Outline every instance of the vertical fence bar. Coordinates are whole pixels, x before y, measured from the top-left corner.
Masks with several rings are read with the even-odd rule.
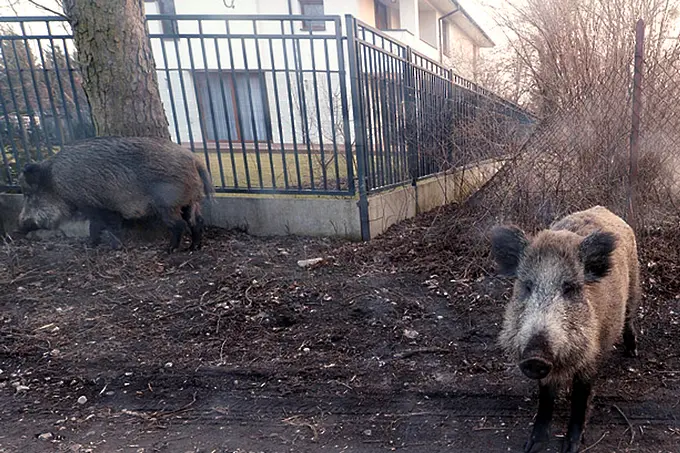
[[[70,57],[66,40],[67,39],[63,37],[62,42],[65,62],[73,95],[74,107],[76,110],[76,116],[78,120],[80,126],[84,125],[84,121],[82,115],[80,104],[78,97],[78,93],[73,74],[76,70],[71,67],[70,61]]]
[[[288,97],[293,148],[298,190],[302,190],[302,183],[299,158],[299,153],[296,133],[295,120],[295,105],[292,93],[292,89],[289,64],[288,59],[288,49],[285,34],[284,20],[281,21],[281,26],[284,60],[284,69],[286,77],[286,82]],[[294,53],[295,51],[295,37],[291,36],[291,42]],[[291,34],[294,36],[293,21],[289,21]],[[295,60],[295,67],[297,67],[297,60]],[[297,72],[295,74],[296,79],[297,81]]]
[[[181,38],[173,39],[174,43],[175,56],[177,63],[177,69],[183,103],[189,141],[191,151],[195,153],[195,145],[193,137],[193,131],[192,129],[187,96],[187,91],[184,79],[181,54],[180,51],[179,42]],[[237,181],[235,179],[235,186],[238,187]]]
[[[50,138],[45,132],[45,126],[46,124],[44,111],[42,105],[39,87],[37,82],[33,60],[30,56],[31,52],[28,43],[28,38],[24,38],[24,47],[29,65],[32,83],[34,88],[41,126],[40,130],[44,133],[44,137],[46,142],[47,155],[49,156],[52,152],[52,147]],[[20,26],[23,35],[26,36],[25,23],[21,21]],[[40,150],[37,146],[36,150]]]
[[[241,45],[245,75],[245,80],[247,89],[248,103],[250,114],[251,129],[254,147],[259,184],[260,188],[264,188],[260,152],[258,143],[259,139],[257,131],[257,124],[255,118],[255,113],[252,90],[251,79],[251,74],[248,62],[246,38],[241,38]],[[258,83],[262,83],[258,77]],[[234,90],[238,90],[238,86],[236,86]]]
[[[359,77],[361,77],[362,98],[363,114],[368,120],[366,125],[368,130],[366,145],[367,145],[365,154],[368,190],[371,190],[377,187],[375,172],[375,144],[374,135],[375,127],[373,121],[372,114],[374,107],[372,96],[370,77],[369,56],[370,48],[362,43],[359,43],[356,48],[361,50],[357,68]],[[365,31],[362,27],[362,40],[365,40]]]
[[[394,73],[399,75],[397,90],[397,122],[399,149],[398,165],[399,167],[399,177],[398,181],[402,181],[408,179],[407,146],[406,138],[407,136],[405,106],[406,99],[405,92],[405,80],[406,74],[404,70],[405,66],[401,60],[403,56],[400,52],[400,61],[395,59]]]
[[[241,113],[240,102],[240,97],[238,93],[235,71],[235,63],[231,36],[229,36],[227,38],[230,62],[230,74],[235,110],[237,121],[237,130],[240,140],[240,141],[244,163],[247,189],[252,189],[251,184],[249,164],[246,146],[242,127],[243,123],[243,117]],[[227,35],[230,35],[230,22],[227,18],[225,22],[226,31]]]
[[[272,183],[272,187],[276,189],[276,180],[274,163],[272,151],[272,138],[273,134],[271,130],[270,119],[268,104],[268,100],[266,97],[266,73],[262,65],[262,59],[260,49],[260,39],[258,36],[257,25],[257,21],[253,20],[252,22],[258,74],[258,78],[261,88],[260,92],[261,96],[261,101],[263,105],[263,115],[265,119],[265,136],[270,167]],[[273,61],[272,63],[272,71],[273,69]],[[254,135],[257,139],[257,134]]]
[[[16,168],[18,168],[20,164],[19,159],[19,155],[13,129],[7,109],[7,105],[0,89],[0,107],[4,113],[4,119],[5,125],[8,131],[8,137],[11,143],[12,151]],[[3,144],[2,148],[4,154],[5,147]],[[0,47],[3,45],[0,41]],[[9,183],[13,182],[11,179]]]
[[[340,89],[341,109],[343,120],[343,129],[345,152],[348,187],[349,192],[354,196],[356,188],[354,180],[354,164],[351,133],[350,128],[349,103],[347,89],[347,81],[343,43],[343,39],[340,20],[336,19],[335,23],[337,52],[338,56],[338,77]],[[354,43],[348,40],[348,54],[356,49]],[[355,139],[358,145],[358,139],[355,135]],[[356,100],[353,96],[353,105]],[[350,77],[354,73],[350,71]],[[347,24],[348,30],[350,25]]]
[[[332,162],[333,162],[335,169],[335,182],[336,190],[340,190],[340,181],[338,155],[338,148],[336,132],[335,94],[334,96],[332,85],[331,68],[329,55],[328,40],[323,40],[326,70],[326,81],[328,90],[328,94],[330,114],[331,134],[333,158]],[[334,25],[336,28],[336,34],[338,25],[335,21]]]
[[[642,75],[644,59],[644,34],[645,24],[643,19],[639,19],[636,25],[636,33],[633,86],[632,103],[632,116],[630,142],[629,183],[627,198],[628,198],[626,219],[629,225],[635,230],[637,229],[636,210],[636,193],[638,173],[639,142],[640,122],[640,117],[642,106]]]
[[[40,143],[31,143],[35,137],[35,134],[37,130],[37,126],[35,122],[35,116],[33,107],[28,95],[23,76],[24,69],[21,67],[21,63],[16,46],[16,41],[12,39],[11,44],[14,57],[17,64],[17,71],[21,88],[25,104],[26,113],[28,114],[31,131],[27,131],[27,136],[30,144],[35,146],[36,156],[36,160],[40,160]],[[27,51],[26,60],[31,61],[31,56]],[[30,154],[29,149],[25,149],[26,155],[28,158]],[[17,118],[19,118],[20,112],[17,108]]]
[[[205,44],[205,40],[203,36],[203,24],[202,20],[198,20],[198,28],[200,37],[199,41],[200,45],[203,63],[203,71],[205,79],[209,108],[209,112],[212,126],[213,136],[215,144],[215,150],[218,162],[218,167],[222,184],[224,187],[224,174],[221,155],[219,131],[218,132],[212,93],[210,81],[211,72],[209,70],[207,55]],[[204,147],[205,163],[208,170],[212,175],[212,170],[210,161],[209,152],[205,146]],[[203,137],[204,146],[207,142],[205,137]],[[192,67],[193,65],[193,57],[192,59]],[[205,128],[207,133],[207,125]]]
[[[322,185],[325,191],[328,187],[327,182],[327,174],[323,136],[323,131],[321,119],[320,108],[317,71],[315,52],[315,40],[310,36],[311,63],[314,99],[319,146],[320,158],[320,163],[322,175]],[[333,101],[330,99],[329,103]]]
[[[1,133],[0,136],[0,152],[2,159],[3,166],[5,175],[5,183],[8,187],[12,185],[12,177],[9,162],[6,155],[5,148],[5,144]]]
[[[54,36],[52,35],[51,26],[51,22],[47,22],[48,33],[55,75],[60,95],[64,114],[68,131],[68,139],[72,139],[74,135],[74,129],[64,90],[64,87],[55,48]],[[64,143],[61,143],[62,146]]]
[[[418,162],[417,147],[418,135],[416,104],[416,100],[415,71],[412,62],[412,51],[410,47],[406,47],[404,66],[405,96],[405,120],[406,138],[407,166],[412,185],[416,186],[416,182],[418,175]]]
[[[278,128],[281,150],[282,167],[284,182],[284,188],[288,190],[289,186],[288,175],[286,157],[285,142],[283,130],[282,118],[278,85],[278,72],[276,68],[275,57],[273,47],[273,42],[272,38],[268,38],[271,64],[272,64],[272,74],[274,94]],[[283,26],[282,28],[282,46],[285,46],[285,42],[283,38]],[[281,20],[280,25],[284,24]]]
[[[200,97],[196,74],[197,74],[195,63],[194,54],[192,46],[191,38],[187,38],[187,44],[189,60],[191,78],[194,88],[194,93],[197,104]],[[205,163],[210,170],[210,164],[207,141],[206,142],[207,128],[204,122],[203,113],[201,108],[198,108],[199,123],[201,134],[201,139],[203,147]],[[207,93],[210,93],[209,74],[204,67],[203,73],[205,80]],[[200,30],[201,24],[200,19],[198,19],[198,25]],[[211,102],[209,98],[209,103]]]
[[[41,64],[42,70],[47,92],[55,128],[57,135],[57,139],[62,147],[64,141],[61,121],[60,121],[55,101],[50,78],[50,73],[47,67],[41,40],[37,40],[37,46]],[[53,152],[50,147],[48,154],[51,155]]]
[[[4,44],[0,48],[0,52],[5,70],[10,95],[14,108],[15,116],[17,120],[17,125],[21,138],[24,147],[24,151],[27,159],[29,157],[29,149],[26,132],[24,131],[23,120],[20,114],[20,110],[14,90],[11,72],[7,59]],[[9,111],[5,106],[4,110],[9,120]],[[16,164],[19,165],[18,155]],[[17,68],[19,64],[17,61]],[[28,159],[25,160],[28,162]]]
[[[374,95],[374,110],[376,130],[375,132],[378,143],[375,156],[376,162],[376,167],[379,174],[379,182],[382,187],[388,184],[385,171],[385,152],[384,131],[385,127],[384,120],[384,98],[385,94],[383,90],[385,73],[382,69],[381,63],[382,51],[375,49],[371,52],[372,58],[372,64]],[[373,33],[373,44],[378,48],[385,46],[383,41],[379,47],[376,38],[380,37]]]
[[[310,175],[310,186],[313,191],[315,187],[311,145],[308,107],[302,60],[302,54],[300,46],[301,38],[295,38],[295,60],[298,65],[298,84],[300,96],[300,102],[302,113],[303,127],[304,127],[307,152],[308,164]],[[310,26],[308,33],[310,45],[313,39],[312,36],[312,27]]]
[[[357,63],[357,45],[355,37],[356,27],[355,19],[350,15],[345,15],[347,34],[349,71],[354,122],[355,138],[356,144],[355,148],[357,165],[357,174],[359,190],[359,200],[358,204],[360,219],[362,240],[366,241],[370,240],[370,228],[368,210],[368,199],[366,187],[365,164],[365,140],[364,136],[365,126],[363,119],[363,109],[361,98],[360,76]]]
[[[233,145],[231,126],[229,122],[229,115],[230,117],[229,108],[226,98],[226,94],[224,84],[224,77],[218,40],[216,37],[214,40],[214,44],[217,62],[217,72],[220,84],[220,91],[226,124],[226,128],[232,173],[234,183],[234,187],[238,187],[238,177]],[[234,117],[234,122],[236,121]],[[224,180],[223,185],[224,187]]]
[[[177,143],[181,143],[181,139],[178,120],[177,111],[175,103],[174,91],[173,88],[171,74],[169,67],[167,55],[167,51],[164,40],[159,38],[159,43],[162,52],[163,64],[165,75],[167,79],[168,85],[168,94],[170,98],[170,103],[172,116],[176,134],[176,139]],[[174,40],[178,38],[172,38]]]

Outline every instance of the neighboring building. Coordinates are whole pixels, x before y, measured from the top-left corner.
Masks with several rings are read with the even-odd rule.
[[[492,47],[494,43],[455,0],[145,0],[146,14],[182,14],[263,16],[263,20],[246,20],[240,21],[206,20],[199,25],[197,21],[149,21],[151,35],[179,33],[191,38],[171,39],[152,38],[153,51],[157,63],[161,93],[173,136],[183,143],[205,141],[211,148],[216,142],[237,143],[243,148],[259,142],[293,143],[313,143],[335,141],[343,144],[342,127],[338,123],[340,105],[337,50],[332,48],[340,41],[313,39],[292,40],[289,36],[346,35],[344,15],[348,14],[431,59],[452,68],[458,74],[473,81],[480,47]],[[264,15],[289,15],[342,16],[342,25],[336,31],[333,22],[315,21],[267,21]],[[383,68],[380,73],[390,73],[389,68]],[[276,38],[284,33],[288,38]],[[230,33],[233,39],[223,38]]]
[[[147,14],[291,14],[314,15],[341,15],[350,14],[359,20],[386,33],[392,37],[417,51],[434,60],[452,67],[456,73],[471,80],[475,78],[480,49],[494,47],[493,41],[456,0],[191,0],[145,0]],[[323,24],[317,23],[311,26],[313,31],[323,31]]]

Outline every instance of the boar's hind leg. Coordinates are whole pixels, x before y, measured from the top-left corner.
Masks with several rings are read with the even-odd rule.
[[[90,243],[92,247],[96,247],[101,241],[101,236],[102,232],[105,228],[105,223],[102,218],[97,216],[93,216],[89,218],[89,235]]]
[[[637,338],[635,324],[632,315],[627,315],[624,327],[623,335],[624,349],[626,354],[630,357],[637,357]]]
[[[189,205],[182,208],[182,217],[189,226],[192,240],[190,250],[196,250],[201,248],[202,244],[202,238],[204,226],[204,220],[196,208]]]
[[[536,417],[531,435],[524,448],[525,453],[533,453],[538,451],[550,440],[550,426],[552,419],[555,399],[556,397],[556,389],[554,385],[548,385],[539,383],[539,403],[538,412]]]
[[[577,453],[579,450],[582,436],[585,426],[592,386],[590,380],[577,375],[573,379],[572,387],[571,402],[571,414],[568,426],[567,434],[564,440],[562,451],[564,453]]]

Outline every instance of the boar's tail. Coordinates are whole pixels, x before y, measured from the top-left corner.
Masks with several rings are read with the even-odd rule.
[[[199,175],[202,181],[203,185],[204,192],[206,197],[210,199],[212,196],[215,190],[209,173],[204,165],[199,165],[198,168]]]
[[[215,190],[209,173],[206,167],[200,167],[199,170],[199,174],[201,179],[203,183],[204,192],[207,198],[211,198]]]

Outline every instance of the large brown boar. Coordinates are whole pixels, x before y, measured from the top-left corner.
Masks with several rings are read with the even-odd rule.
[[[560,389],[571,383],[571,414],[562,452],[576,453],[579,449],[589,406],[592,386],[599,363],[622,336],[625,353],[636,356],[636,333],[634,320],[640,296],[638,257],[634,232],[624,221],[605,208],[598,206],[566,217],[529,239],[522,230],[512,226],[496,227],[491,234],[492,253],[502,274],[515,278],[512,298],[506,308],[499,342],[527,377],[538,381],[539,405],[531,436],[525,446],[525,452],[538,451],[549,438],[555,398]]]
[[[124,219],[160,218],[172,232],[170,251],[177,249],[184,231],[189,227],[192,238],[191,249],[200,248],[204,221],[200,213],[200,202],[214,191],[206,166],[193,153],[168,140],[157,138],[101,137],[79,141],[65,147],[54,156],[44,161],[26,165],[19,179],[24,197],[22,210],[19,216],[20,230],[54,229],[64,220],[76,214],[83,215],[90,220],[90,239],[95,246],[104,231],[110,232],[111,246],[117,248],[121,245],[116,236]]]

